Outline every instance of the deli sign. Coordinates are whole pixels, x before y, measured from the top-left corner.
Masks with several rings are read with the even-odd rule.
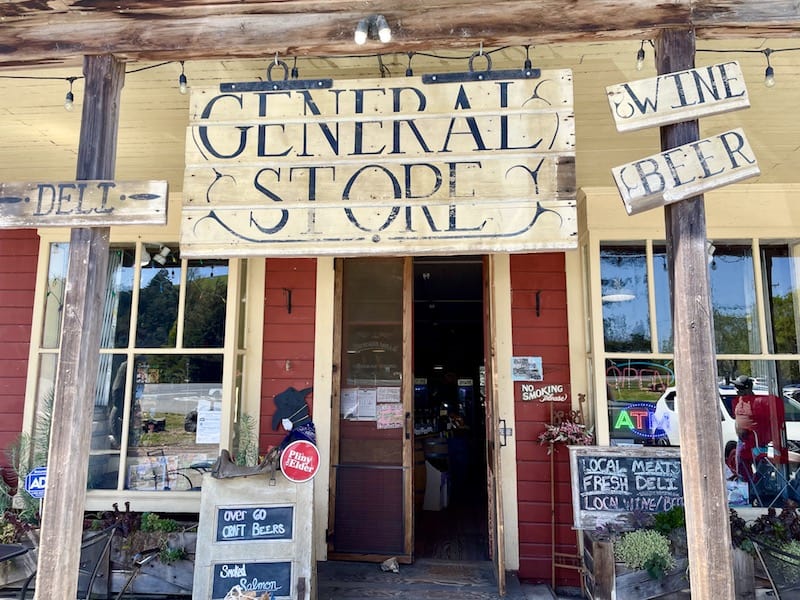
[[[253,91],[247,84],[225,84],[215,89],[193,89],[191,98],[190,125],[187,131],[181,246],[182,256],[253,256],[453,253],[575,248],[576,244],[575,138],[572,78],[570,70],[543,71],[537,79],[473,80],[436,82],[417,77],[332,82],[325,88],[290,86]]]

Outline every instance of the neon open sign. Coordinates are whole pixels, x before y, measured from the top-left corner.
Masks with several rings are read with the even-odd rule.
[[[656,415],[656,404],[648,402],[637,402],[623,406],[614,420],[613,427],[615,433],[628,433],[641,438],[650,439],[659,439],[665,437],[668,426],[669,415]]]

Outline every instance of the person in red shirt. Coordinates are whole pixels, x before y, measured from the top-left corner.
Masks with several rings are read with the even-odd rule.
[[[737,450],[738,458],[737,462],[739,475],[748,481],[752,481],[754,472],[753,465],[760,453],[765,453],[776,462],[785,462],[781,431],[783,424],[783,404],[775,395],[757,395],[753,393],[753,380],[745,375],[740,375],[734,382],[737,392],[737,397],[734,401],[734,412],[736,431],[739,440]],[[767,451],[770,444],[772,445],[772,452]]]

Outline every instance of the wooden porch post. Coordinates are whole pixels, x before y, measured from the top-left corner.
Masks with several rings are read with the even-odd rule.
[[[694,598],[725,600],[733,600],[732,553],[728,506],[723,474],[722,437],[719,417],[717,375],[706,247],[706,223],[703,195],[665,206],[666,241],[670,271],[673,317],[675,370],[680,414],[681,453],[687,528],[691,591]],[[695,38],[693,30],[664,30],[656,43],[656,62],[659,75],[694,68]],[[662,151],[700,139],[698,122],[694,120],[660,128]]]
[[[76,598],[85,495],[96,382],[99,360],[100,328],[109,251],[109,227],[75,228],[71,231],[69,263],[65,294],[61,342],[53,407],[45,501],[38,558],[35,600],[72,600]],[[77,179],[113,179],[116,153],[120,92],[124,82],[124,63],[109,55],[84,58],[85,90],[77,165]]]

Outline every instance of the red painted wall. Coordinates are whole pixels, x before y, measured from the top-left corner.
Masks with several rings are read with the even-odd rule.
[[[271,447],[280,443],[286,433],[280,428],[277,432],[271,430],[272,416],[275,411],[274,396],[291,386],[299,390],[313,385],[316,277],[316,259],[286,259],[266,259],[266,270],[263,354],[259,448],[262,455]],[[306,398],[309,406],[313,408],[312,394]]]
[[[563,385],[568,399],[566,403],[541,402],[537,400],[522,401],[522,382],[515,382],[515,404],[520,560],[519,576],[522,580],[551,582],[552,555],[551,536],[555,534],[556,552],[577,555],[577,535],[571,528],[572,518],[568,453],[565,448],[556,451],[552,463],[546,447],[539,444],[538,436],[551,421],[551,410],[569,410],[571,401],[565,267],[564,255],[560,253],[511,255],[513,356],[542,357],[543,381],[533,383],[534,388],[555,384]],[[558,585],[579,585],[577,571],[557,567],[556,576]],[[551,523],[551,493],[555,502],[555,528]]]
[[[0,465],[7,465],[6,448],[17,439],[22,429],[25,389],[27,372],[39,242],[39,238],[35,230],[0,230],[0,341],[0,415]]]

